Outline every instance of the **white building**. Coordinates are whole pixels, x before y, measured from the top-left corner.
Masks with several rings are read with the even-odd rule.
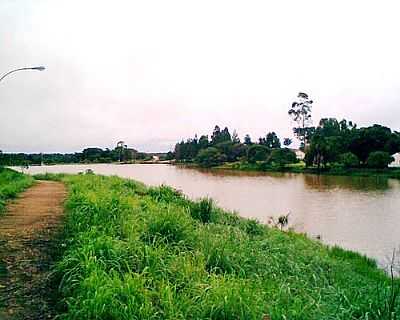
[[[305,156],[305,153],[299,149],[291,149],[294,153],[295,151],[296,157],[299,160],[304,160]]]
[[[389,164],[389,167],[400,167],[400,152],[397,153],[392,155],[392,156],[395,160],[393,162]]]

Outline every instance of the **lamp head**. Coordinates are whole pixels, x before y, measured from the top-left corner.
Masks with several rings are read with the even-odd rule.
[[[34,70],[43,71],[45,70],[45,67],[43,66],[39,66],[37,67],[33,67],[30,69]]]

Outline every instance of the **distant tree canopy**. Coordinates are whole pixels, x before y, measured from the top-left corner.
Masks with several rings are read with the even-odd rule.
[[[298,162],[295,152],[287,148],[278,148],[280,149],[276,149],[272,150],[267,160],[269,164],[271,164],[276,165],[281,167],[286,165],[289,164]]]
[[[188,139],[180,142],[175,145],[174,153],[176,161],[187,162],[196,162],[202,166],[208,167],[220,164],[223,162],[234,162],[239,160],[253,162],[262,161],[266,161],[270,151],[281,147],[280,139],[275,132],[268,132],[265,137],[259,138],[259,143],[253,143],[249,135],[245,136],[242,143],[236,130],[231,135],[229,130],[226,126],[223,130],[216,124],[211,135],[211,140],[210,142],[207,135],[203,135],[197,140],[197,135],[192,139]],[[203,152],[204,149],[208,152]]]
[[[259,144],[254,144],[250,146],[247,151],[247,161],[250,163],[255,163],[258,161],[266,161],[269,154],[269,150],[268,149],[265,145]]]
[[[259,138],[259,144],[266,146],[266,147],[271,149],[276,148],[280,148],[281,146],[280,140],[276,134],[275,132],[268,132],[265,138],[263,137]]]
[[[339,165],[349,168],[361,167],[378,168],[386,167],[390,163],[391,155],[400,151],[400,133],[383,126],[375,124],[369,127],[359,128],[351,121],[343,120],[339,121],[335,118],[322,118],[317,127],[307,127],[307,133],[300,140],[306,143],[304,151],[306,165],[319,168],[331,165]],[[234,162],[239,161],[251,163],[261,162],[265,165],[282,167],[288,164],[298,162],[295,152],[287,147],[293,143],[290,138],[284,138],[282,149],[280,139],[274,131],[269,132],[264,136],[259,138],[257,144],[251,141],[250,135],[246,134],[242,144],[235,129],[231,136],[230,131],[226,126],[223,130],[217,125],[214,129],[209,140],[207,135],[202,135],[199,140],[196,134],[194,138],[176,143],[173,155],[178,162],[194,162],[207,167],[221,164],[221,162]],[[301,122],[300,130],[309,119],[312,101],[301,95],[299,102],[294,103],[292,116]],[[385,152],[386,156],[381,153],[369,157],[374,152]]]
[[[245,138],[244,136],[244,144],[247,145],[251,145],[252,143],[251,138],[249,134],[246,134]]]
[[[147,154],[139,152],[124,145],[121,149],[117,147],[115,149],[111,150],[107,148],[103,150],[103,149],[96,147],[85,148],[82,152],[62,154],[63,153],[37,153],[33,154],[19,153],[4,153],[0,152],[0,165],[9,166],[30,165],[51,164],[78,163],[107,163],[116,162],[120,160],[127,162],[133,160],[143,160],[151,158]]]
[[[284,143],[283,141],[284,146],[285,146],[287,147],[291,145],[293,141],[291,140],[293,139],[288,138],[284,138]]]
[[[310,140],[310,144],[306,150],[306,156],[305,160],[307,165],[326,166],[330,163],[341,163],[347,167],[364,166],[382,168],[382,163],[386,163],[385,168],[390,163],[389,159],[391,155],[400,151],[400,134],[397,132],[392,132],[390,128],[375,124],[372,126],[358,129],[356,125],[350,121],[343,120],[339,122],[336,118],[323,118],[320,122]],[[372,159],[368,165],[368,158],[373,152],[385,152],[388,157],[385,157],[380,153],[379,156],[388,161],[383,161],[378,164]]]
[[[199,152],[196,158],[197,162],[204,167],[211,167],[219,165],[225,162],[226,158],[224,154],[221,151],[214,147],[208,147],[210,148],[203,149]]]

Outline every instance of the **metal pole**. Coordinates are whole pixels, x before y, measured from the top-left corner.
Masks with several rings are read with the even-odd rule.
[[[13,73],[18,71],[29,70],[36,70],[41,71],[45,70],[45,67],[41,66],[37,67],[27,67],[15,69],[10,71],[5,74],[0,78],[0,82],[7,76]]]

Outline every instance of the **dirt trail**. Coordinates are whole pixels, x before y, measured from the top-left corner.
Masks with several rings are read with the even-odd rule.
[[[0,320],[17,319],[47,319],[52,316],[52,308],[48,300],[49,280],[49,270],[53,261],[54,246],[58,244],[54,239],[57,233],[57,227],[63,212],[63,202],[66,196],[65,186],[61,182],[41,181],[20,195],[18,199],[8,205],[5,215],[0,218]]]

